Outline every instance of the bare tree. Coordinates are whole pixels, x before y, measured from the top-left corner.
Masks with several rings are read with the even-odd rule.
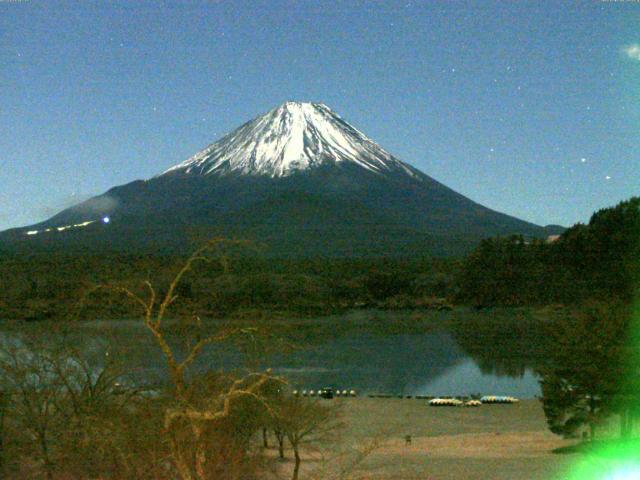
[[[14,462],[22,457],[39,459],[46,478],[51,478],[63,463],[66,471],[74,468],[78,474],[87,474],[87,469],[99,469],[102,465],[101,460],[112,454],[114,450],[106,448],[105,439],[113,439],[121,425],[114,425],[131,400],[131,392],[118,386],[122,371],[114,360],[108,359],[101,365],[91,365],[75,346],[71,346],[56,333],[47,337],[47,342],[38,339],[38,333],[33,331],[25,335],[16,335],[10,340],[5,340],[0,349],[0,371],[1,387],[7,403],[5,420],[5,409],[1,413],[11,431],[10,441]]]
[[[390,428],[385,426],[366,438],[356,438],[350,437],[347,443],[337,435],[332,435],[329,442],[325,442],[321,459],[309,473],[308,478],[312,480],[364,480],[372,478],[372,466],[365,462],[391,438],[395,436]]]
[[[190,326],[197,334],[181,358],[169,343],[165,320],[168,308],[177,300],[178,287],[185,276],[196,264],[217,262],[226,274],[229,266],[229,258],[223,247],[249,245],[244,241],[228,240],[215,237],[193,253],[179,270],[163,295],[159,295],[149,280],[144,283],[148,293],[145,298],[126,287],[115,285],[101,285],[91,291],[102,289],[122,293],[142,308],[144,324],[163,353],[173,391],[174,405],[166,408],[164,416],[164,431],[168,439],[173,460],[178,474],[184,480],[205,480],[207,476],[207,462],[208,432],[222,424],[232,416],[233,408],[247,398],[267,410],[271,408],[262,391],[269,384],[277,380],[268,370],[263,373],[252,373],[233,381],[211,400],[198,403],[193,401],[194,396],[188,385],[186,372],[207,345],[227,341],[239,335],[254,333],[255,328],[234,327],[224,328],[217,332],[207,334],[198,315],[193,315]],[[185,430],[191,433],[186,439],[182,434]]]
[[[0,373],[2,377],[3,388],[9,398],[8,414],[15,424],[15,428],[32,440],[37,447],[35,453],[41,462],[47,479],[53,478],[54,468],[53,448],[56,440],[55,436],[59,431],[59,425],[62,420],[56,405],[60,403],[64,394],[64,386],[55,375],[54,359],[49,352],[40,350],[33,350],[17,344],[4,345],[0,357]]]
[[[294,455],[294,467],[291,480],[298,480],[302,460],[301,451],[302,447],[313,442],[327,441],[340,425],[337,408],[333,405],[324,404],[319,401],[291,395],[282,397],[274,410],[275,423],[276,425],[274,429],[284,434],[291,445]]]

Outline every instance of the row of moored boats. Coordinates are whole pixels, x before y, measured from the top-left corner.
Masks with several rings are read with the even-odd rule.
[[[466,401],[455,398],[434,398],[429,401],[429,406],[455,406],[478,407],[484,404],[511,404],[518,403],[520,399],[510,396],[484,396],[479,399],[474,399]]]

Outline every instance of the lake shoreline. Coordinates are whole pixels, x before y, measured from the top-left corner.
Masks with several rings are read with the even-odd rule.
[[[575,444],[578,440],[567,440],[553,434],[548,430],[541,404],[538,400],[525,400],[516,405],[484,405],[478,408],[441,408],[429,407],[426,401],[391,399],[339,399],[341,419],[346,426],[340,437],[350,444],[378,444],[359,467],[364,478],[383,480],[402,478],[418,478],[444,480],[454,480],[472,478],[490,478],[494,480],[510,480],[514,478],[533,480],[547,480],[561,477],[579,455],[556,455],[553,450]],[[285,470],[291,467],[290,456],[287,451],[287,459],[280,467]],[[310,461],[306,465],[310,474],[317,465]],[[307,452],[307,459],[313,458],[313,452]],[[411,442],[407,444],[406,435],[411,435]]]

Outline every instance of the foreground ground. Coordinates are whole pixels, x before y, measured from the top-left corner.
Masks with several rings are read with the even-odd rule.
[[[429,407],[424,400],[404,399],[357,398],[337,401],[343,404],[342,416],[346,426],[338,441],[343,447],[375,441],[379,444],[361,465],[356,478],[383,479],[459,480],[464,479],[521,479],[542,480],[562,478],[562,473],[576,456],[552,454],[553,449],[573,443],[548,432],[540,403],[536,400],[527,400],[515,405],[487,405],[477,408]],[[317,476],[312,473],[321,467],[317,452],[307,452],[303,466],[304,478]],[[406,444],[405,435],[411,435],[411,444]],[[287,461],[282,467],[288,470],[291,462]],[[329,455],[324,463],[334,462]]]

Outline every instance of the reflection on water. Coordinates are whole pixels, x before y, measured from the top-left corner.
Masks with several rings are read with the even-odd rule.
[[[301,388],[316,388],[324,386],[330,386],[349,389],[354,388],[362,392],[381,392],[399,394],[415,394],[412,387],[446,373],[448,367],[463,359],[463,354],[449,333],[441,330],[422,334],[376,335],[366,332],[355,332],[327,341],[320,345],[285,356],[271,358],[271,365],[278,371],[284,368],[304,368],[301,372],[287,375],[292,383]]]
[[[275,371],[288,377],[293,385],[300,388],[317,388],[325,386],[350,389],[354,388],[363,393],[373,392],[409,395],[461,395],[474,393],[515,395],[524,398],[532,398],[540,393],[537,379],[530,369],[525,368],[522,373],[511,376],[484,372],[460,346],[449,331],[438,330],[424,333],[381,336],[363,332],[337,338],[316,347],[283,357],[272,357],[270,364]]]
[[[454,366],[438,377],[427,381],[422,385],[416,386],[413,390],[416,394],[429,395],[436,393],[440,395],[456,395],[462,393],[476,393],[515,396],[521,398],[533,398],[541,393],[537,377],[530,369],[526,369],[521,376],[507,376],[484,373],[473,360],[468,358]]]
[[[302,345],[300,349],[284,354],[272,354],[263,359],[261,368],[272,368],[275,373],[287,377],[293,386],[300,389],[316,389],[326,386],[344,389],[355,389],[364,394],[372,392],[409,395],[462,395],[475,393],[512,395],[524,398],[532,398],[540,393],[538,382],[527,356],[520,358],[515,351],[509,351],[503,357],[495,347],[495,338],[470,335],[456,328],[452,329],[442,327],[421,332],[397,334],[380,334],[364,328],[345,330],[336,329],[335,335],[322,335]],[[86,324],[74,341],[96,358],[107,351],[125,358],[128,365],[136,365],[132,375],[136,382],[155,383],[165,376],[163,358],[147,331],[138,323],[124,323],[114,322],[107,328]],[[215,345],[203,352],[194,365],[195,371],[240,369],[246,365],[246,358],[232,345]],[[178,346],[183,340],[174,337],[173,342]]]

